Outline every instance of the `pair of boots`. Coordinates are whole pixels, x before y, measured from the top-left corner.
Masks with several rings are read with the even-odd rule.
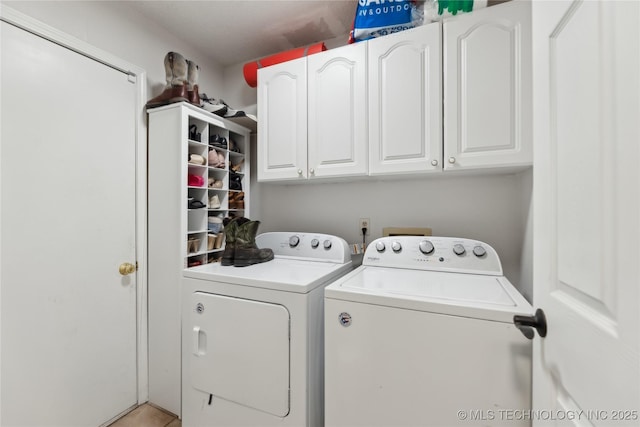
[[[163,92],[158,96],[148,101],[146,105],[147,108],[152,108],[183,101],[189,102],[200,107],[201,103],[198,88],[199,66],[192,61],[187,60],[180,54],[176,52],[168,52],[165,57],[164,61],[166,76],[166,86]]]
[[[221,262],[222,266],[229,266],[244,267],[273,260],[274,256],[272,249],[267,248],[261,249],[257,247],[255,240],[260,222],[251,220],[244,217],[234,217],[236,218],[225,219],[224,230],[226,243]]]

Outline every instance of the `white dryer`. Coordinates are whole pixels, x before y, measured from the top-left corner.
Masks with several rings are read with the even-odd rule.
[[[533,308],[503,275],[499,256],[488,244],[474,240],[442,237],[395,236],[377,239],[368,246],[361,266],[325,288],[325,426],[374,426],[531,425],[522,411],[531,409],[531,342],[513,324],[514,315],[532,316]]]
[[[275,257],[272,261],[247,267],[222,266],[218,264],[210,264],[184,270],[182,313],[182,425],[186,427],[205,426],[323,426],[323,291],[327,284],[352,270],[349,245],[339,237],[323,234],[278,232],[260,234],[256,239],[257,247],[273,249]]]

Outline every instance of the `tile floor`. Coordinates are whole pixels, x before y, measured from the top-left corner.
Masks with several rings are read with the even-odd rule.
[[[111,427],[181,427],[181,421],[173,415],[163,411],[148,404],[143,404],[108,426]]]

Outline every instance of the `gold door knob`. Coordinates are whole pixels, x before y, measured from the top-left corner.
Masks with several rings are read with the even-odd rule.
[[[119,273],[124,276],[127,275],[134,273],[136,270],[136,266],[130,263],[122,263],[119,267]]]

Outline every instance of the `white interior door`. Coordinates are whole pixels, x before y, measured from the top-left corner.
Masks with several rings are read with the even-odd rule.
[[[120,276],[119,265],[124,262],[135,264],[136,164],[136,85],[129,82],[126,74],[6,23],[1,25],[1,246],[1,425],[58,426],[99,426],[137,403],[136,364],[136,274]]]
[[[640,425],[640,309],[640,252],[637,241],[640,236],[640,105],[640,31],[640,3],[621,1],[544,1],[533,3],[534,67],[534,196],[535,200],[534,303],[547,313],[548,337],[534,341],[534,388],[533,405],[540,415],[533,418],[535,424],[559,424],[604,426]]]

